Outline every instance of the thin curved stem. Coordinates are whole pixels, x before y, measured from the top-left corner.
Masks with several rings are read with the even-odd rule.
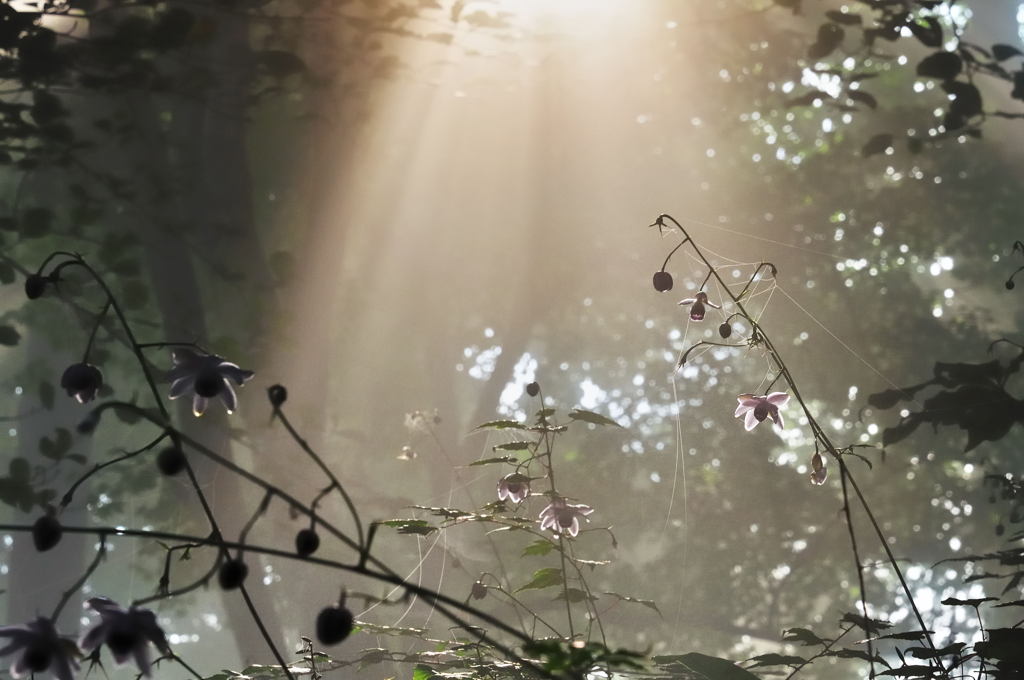
[[[313,460],[342,496],[353,518],[356,527],[358,548],[361,553],[364,549],[365,537],[362,522],[354,503],[342,484],[318,454],[310,447],[308,443],[294,428],[279,405],[274,405],[274,416],[279,419],[293,439],[308,456]]]
[[[97,463],[89,470],[76,480],[63,496],[60,503],[62,509],[68,506],[73,499],[74,493],[81,485],[95,474],[105,468],[132,458],[137,456],[151,449],[169,435],[165,432],[145,446],[137,450],[126,453],[116,458],[101,463]]]
[[[68,590],[64,592],[60,600],[55,607],[50,619],[55,623],[59,617],[60,613],[69,601],[72,595],[80,589],[94,572],[106,554],[106,532],[99,532],[98,535],[100,543],[96,555],[84,573]]]

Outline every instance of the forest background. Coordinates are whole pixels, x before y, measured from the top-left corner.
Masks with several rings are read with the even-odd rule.
[[[85,305],[27,304],[19,281],[54,249],[83,253],[111,281],[143,336],[197,342],[257,372],[235,415],[181,416],[186,430],[280,485],[314,494],[322,482],[294,464],[292,440],[269,424],[264,388],[288,384],[290,409],[304,435],[346,481],[365,516],[405,517],[411,505],[477,505],[494,493],[494,473],[468,466],[504,439],[466,434],[481,421],[531,412],[523,387],[537,379],[553,407],[599,410],[626,427],[571,434],[558,454],[562,477],[618,540],[583,536],[588,552],[614,563],[595,573],[596,587],[654,603],[606,602],[616,644],[658,653],[694,649],[742,658],[776,648],[783,629],[806,625],[825,631],[858,604],[837,484],[809,485],[807,442],[795,411],[785,431],[745,433],[733,416],[736,395],[764,385],[765,361],[747,349],[709,352],[675,372],[680,351],[716,328],[692,323],[676,304],[704,275],[676,259],[674,293],[656,294],[650,282],[670,246],[646,226],[662,211],[679,218],[730,276],[742,281],[765,259],[779,269],[756,303],[819,418],[845,443],[878,444],[900,415],[870,406],[866,395],[930,379],[935,361],[984,362],[993,339],[1019,339],[1019,306],[1003,282],[1016,269],[1021,151],[1019,55],[991,52],[993,43],[1020,49],[1024,16],[1015,2],[821,3],[815,2],[405,2],[340,0],[109,2],[9,2],[0,7],[2,178],[0,353],[4,519],[29,523],[90,464],[133,442],[131,428],[67,438],[84,411],[55,390],[64,367],[78,359],[93,318]],[[964,449],[968,436],[949,426],[864,454],[874,465],[856,471],[934,629],[975,632],[973,612],[939,605],[949,595],[980,597],[1005,584],[965,583],[972,566],[937,562],[1002,546],[1008,507],[990,503],[984,476],[1020,470],[1019,431]],[[179,485],[140,461],[82,487],[61,521],[184,529],[202,526]],[[209,673],[269,658],[238,598],[212,590],[160,607],[176,649]],[[93,555],[93,539],[69,537],[50,554],[11,534],[0,547],[6,621],[16,623],[49,609]],[[464,596],[494,558],[480,530],[389,537],[380,550],[431,587]],[[290,649],[337,585],[268,559],[253,594],[276,640]],[[91,588],[124,600],[154,589],[162,559],[150,546],[117,544]],[[957,36],[986,48],[1006,72],[977,73],[979,101],[918,64]],[[261,497],[211,468],[199,475],[225,525],[241,527]],[[110,394],[129,401],[141,394],[125,348],[101,332],[98,341]],[[888,568],[866,571],[875,615],[901,622],[909,615]],[[848,16],[884,12],[895,4],[915,19],[868,41]],[[366,617],[391,625],[428,625],[430,608],[378,608]],[[291,539],[296,523],[281,515],[254,528],[261,540]],[[527,577],[531,570],[515,545],[502,557]],[[885,559],[878,545],[867,544],[864,563]]]

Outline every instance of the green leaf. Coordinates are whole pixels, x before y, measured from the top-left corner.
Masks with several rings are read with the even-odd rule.
[[[567,414],[571,419],[598,425],[609,425],[622,428],[623,427],[613,420],[595,412],[579,409],[574,409]]]
[[[807,660],[799,656],[783,655],[775,653],[769,653],[756,656],[747,660],[756,662],[747,668],[754,668],[779,665],[798,666],[807,662]]]
[[[738,666],[731,661],[694,652],[688,654],[652,657],[655,664],[666,666],[670,669],[681,667],[708,680],[760,680],[757,676]]]
[[[812,631],[805,628],[792,628],[784,630],[784,635],[782,639],[784,642],[799,643],[804,646],[819,645],[823,645],[828,644],[832,640],[820,638]]]
[[[992,597],[976,598],[963,600],[955,597],[950,597],[941,601],[941,604],[945,605],[962,606],[978,607],[985,602],[992,601],[996,601],[1000,598]]]
[[[478,460],[473,462],[468,466],[480,466],[498,463],[512,463],[516,462],[516,458],[508,456],[503,456],[501,457],[497,457]]]
[[[504,429],[527,429],[527,426],[523,423],[517,421],[502,419],[498,420],[489,421],[479,425],[472,430],[474,432],[485,429],[495,429],[499,430]]]
[[[917,75],[927,77],[945,80],[951,80],[960,74],[963,65],[960,57],[955,53],[944,51],[940,51],[932,54],[922,60],[917,66]]]
[[[907,677],[932,677],[939,673],[939,669],[933,666],[925,665],[906,665],[899,668],[889,670],[878,674],[880,676]]]
[[[549,568],[541,568],[535,572],[530,582],[516,590],[515,592],[519,592],[530,589],[541,589],[553,586],[561,585],[563,581],[562,571],[557,568]]]
[[[630,596],[626,596],[613,592],[604,591],[604,595],[612,596],[624,602],[639,604],[653,610],[661,617],[661,613],[657,606],[655,601],[637,598]]]
[[[554,549],[555,545],[549,541],[542,539],[540,539],[530,544],[523,550],[522,555],[523,557],[530,556],[543,556],[548,554]]]
[[[417,666],[413,672],[412,680],[430,680],[436,677],[436,675],[430,667],[422,666]]]
[[[528,450],[533,443],[526,441],[515,441],[497,445],[492,447],[493,450],[500,450],[513,451]]]
[[[588,599],[595,602],[598,598],[588,595],[584,590],[576,588],[566,588],[556,596],[553,600],[567,600],[571,603],[577,603],[582,602]]]
[[[911,647],[906,649],[905,652],[916,658],[923,659],[933,659],[943,656],[959,654],[967,644],[963,642],[955,642],[951,644],[935,650],[927,647]]]
[[[1003,44],[992,44],[992,52],[993,58],[997,61],[1003,61],[1010,58],[1024,55],[1019,49],[1011,45]]]
[[[9,346],[13,346],[17,345],[21,337],[17,330],[13,327],[8,325],[0,325],[0,345]]]

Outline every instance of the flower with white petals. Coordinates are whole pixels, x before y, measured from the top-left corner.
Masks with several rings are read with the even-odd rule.
[[[200,354],[188,349],[175,349],[172,354],[174,366],[167,376],[171,383],[169,398],[176,399],[189,393],[193,394],[193,412],[197,417],[204,414],[210,398],[219,396],[230,415],[237,407],[237,398],[231,380],[240,386],[255,375],[253,371],[244,370],[216,355]]]
[[[10,667],[10,673],[13,678],[20,678],[30,674],[34,675],[48,670],[59,680],[73,680],[73,672],[79,668],[77,658],[81,653],[73,641],[62,637],[57,632],[51,620],[40,616],[34,621],[26,624],[0,627],[0,638],[9,638],[9,643],[0,649],[0,656],[21,652]]]
[[[551,502],[540,513],[541,530],[550,529],[560,535],[567,534],[572,537],[577,536],[580,526],[580,517],[588,521],[585,517],[593,512],[592,508],[584,504],[570,504],[562,497],[554,496]]]
[[[520,503],[530,495],[530,478],[519,473],[512,473],[502,478],[498,483],[497,488],[497,494],[500,501],[509,500],[515,503]]]
[[[706,306],[717,309],[721,309],[720,305],[710,302],[706,293],[700,290],[694,298],[688,298],[680,301],[678,304],[682,306],[692,305],[689,316],[692,321],[702,321],[706,313]]]
[[[745,429],[749,431],[755,428],[757,424],[768,418],[781,427],[785,427],[779,408],[786,405],[789,399],[789,395],[783,392],[774,392],[767,395],[757,396],[750,394],[742,394],[737,397],[739,404],[735,412],[735,417],[745,416]]]
[[[151,666],[149,647],[150,642],[164,655],[170,655],[171,651],[163,631],[159,626],[155,615],[151,610],[133,607],[126,609],[107,597],[96,597],[88,600],[86,604],[100,615],[101,621],[83,636],[81,645],[84,650],[90,651],[106,644],[113,655],[116,664],[120,665],[132,658],[143,676],[149,677]]]

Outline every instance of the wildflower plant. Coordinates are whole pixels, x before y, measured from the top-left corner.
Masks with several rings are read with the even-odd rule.
[[[537,406],[531,418],[491,420],[473,430],[494,437],[492,453],[468,466],[489,472],[489,498],[468,508],[414,504],[410,516],[366,522],[340,476],[325,462],[287,417],[288,391],[282,384],[265,387],[272,423],[284,429],[296,446],[291,454],[320,472],[326,484],[302,499],[194,438],[173,422],[165,399],[190,398],[194,415],[201,416],[216,398],[230,415],[238,406],[235,388],[256,381],[256,375],[195,342],[140,341],[107,283],[79,254],[55,252],[25,282],[26,295],[35,304],[51,304],[68,270],[82,269],[104,293],[81,358],[64,372],[60,386],[85,409],[77,434],[85,438],[111,423],[108,412],[150,434],[149,442],[90,467],[58,498],[48,491],[25,495],[25,509],[44,508],[32,525],[0,525],[0,530],[29,532],[38,551],[52,550],[68,533],[97,536],[98,550],[82,576],[68,585],[51,615],[0,627],[0,656],[10,657],[12,677],[48,673],[59,680],[72,680],[83,661],[132,663],[147,678],[162,662],[175,663],[198,680],[207,677],[175,652],[149,605],[170,599],[188,602],[190,594],[214,582],[242,598],[276,664],[244,668],[243,677],[275,678],[320,677],[388,661],[413,666],[413,678],[568,678],[625,677],[719,680],[757,680],[751,669],[784,668],[789,680],[822,657],[867,661],[869,675],[952,679],[969,675],[965,664],[977,662],[976,678],[1018,678],[1021,666],[1021,628],[991,629],[982,641],[936,645],[875,515],[847,463],[862,458],[854,446],[836,446],[819,423],[769,333],[746,307],[748,294],[764,276],[776,276],[776,266],[763,262],[738,292],[725,282],[681,224],[664,214],[651,225],[682,236],[652,280],[659,293],[673,289],[673,276],[666,270],[675,252],[688,247],[704,278],[695,296],[680,303],[695,323],[720,314],[719,341],[701,340],[680,352],[679,368],[702,346],[745,348],[764,355],[771,369],[758,386],[738,383],[735,413],[748,433],[767,420],[782,429],[784,409],[797,409],[811,435],[810,482],[823,487],[835,469],[857,578],[860,612],[843,615],[837,637],[822,637],[806,628],[787,629],[781,642],[808,648],[805,655],[763,654],[749,659],[745,668],[725,659],[694,652],[653,656],[612,646],[615,635],[602,619],[601,601],[624,602],[658,612],[658,604],[639,595],[600,591],[593,586],[593,571],[613,564],[618,542],[599,503],[586,496],[555,464],[561,437],[573,427],[616,428],[618,422],[583,408],[559,412],[547,403],[539,382],[530,382],[524,392]],[[139,457],[151,457],[158,472],[184,480],[209,526],[192,533],[124,526],[78,526],[62,523],[61,513],[76,502],[76,491],[98,472]],[[496,568],[483,569],[458,595],[436,590],[384,563],[374,545],[476,525],[485,528],[488,541],[526,539],[521,555],[544,563],[527,574],[506,567],[495,548]],[[253,555],[317,565],[328,574],[322,607],[309,614],[298,662],[277,648],[249,594],[249,562]],[[77,641],[73,630],[61,631],[60,615],[74,593],[84,590],[104,562],[109,544],[130,540],[162,547],[155,594],[120,603],[92,593],[86,604],[98,617]],[[914,614],[918,630],[887,632],[891,624],[870,617],[860,544],[852,522],[855,511],[866,517]],[[263,495],[239,534],[227,535],[211,507],[193,460],[201,459],[224,473],[236,475]],[[100,328],[131,351],[149,396],[129,401],[106,398],[102,356],[93,346]],[[362,620],[351,603],[404,606],[417,597],[452,623],[447,634]],[[264,546],[247,539],[259,520],[277,511],[300,523],[292,539]],[[415,411],[406,418],[410,450],[429,441],[443,451],[436,412]],[[416,644],[357,651],[344,643],[356,632],[412,638]],[[183,583],[173,568],[172,554],[206,560],[207,570],[198,578]],[[394,588],[384,597],[358,593],[349,584],[368,579]],[[971,557],[1019,567],[1019,549]],[[1020,508],[1020,483],[1004,479],[991,482]],[[333,494],[344,504],[346,517],[327,516],[320,503]],[[989,599],[946,599],[947,606],[972,607],[977,615]],[[349,560],[324,558],[323,546],[333,544],[349,551]],[[149,351],[164,359],[170,349],[173,366],[165,373],[148,360]],[[860,631],[864,649],[839,646]],[[47,445],[67,447],[72,435],[66,431]],[[723,293],[711,303],[705,287],[712,281]],[[540,604],[533,596],[557,593]]]

